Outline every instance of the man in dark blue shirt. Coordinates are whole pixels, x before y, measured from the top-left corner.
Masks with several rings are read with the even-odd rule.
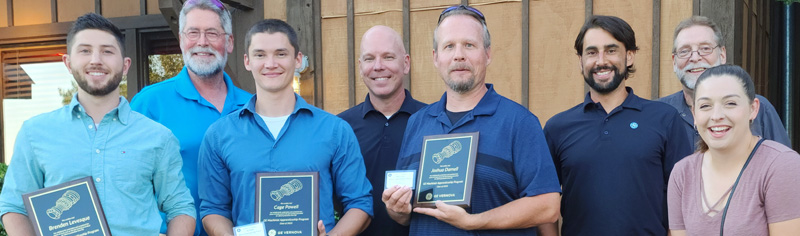
[[[337,115],[348,122],[353,129],[358,140],[364,160],[367,176],[373,187],[374,218],[362,235],[408,235],[408,227],[399,224],[390,218],[381,199],[381,192],[384,187],[385,171],[394,169],[405,129],[410,116],[426,104],[413,99],[408,91],[403,89],[403,77],[410,71],[410,57],[406,52],[400,35],[390,27],[380,25],[370,28],[363,36],[361,42],[361,54],[359,58],[359,65],[362,78],[369,91],[365,101]]]
[[[583,76],[590,89],[584,102],[551,118],[546,125],[544,131],[562,187],[561,213],[563,218],[562,235],[667,235],[666,190],[668,178],[674,164],[685,156],[691,153],[691,147],[676,110],[667,104],[646,100],[636,96],[631,88],[624,86],[628,75],[634,71],[633,64],[637,48],[634,33],[629,25],[618,17],[602,16],[592,16],[582,28],[575,42],[575,47],[581,63]],[[555,230],[555,225],[550,225],[549,230]]]

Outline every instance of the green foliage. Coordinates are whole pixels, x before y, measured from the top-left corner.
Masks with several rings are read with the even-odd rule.
[[[4,177],[6,173],[8,166],[4,163],[0,162],[0,192],[2,192],[2,187],[4,183]],[[2,224],[0,224],[0,236],[7,236],[7,234]]]
[[[181,71],[184,66],[182,56],[181,54],[168,54],[164,55],[152,55],[148,56],[149,63],[150,67],[149,72],[149,84],[154,84],[165,80],[175,76]]]

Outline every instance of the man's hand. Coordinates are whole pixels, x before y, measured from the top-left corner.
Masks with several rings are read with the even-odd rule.
[[[318,235],[321,236],[325,236],[327,233],[325,227],[325,226],[322,220],[319,220],[318,223]]]
[[[394,186],[390,188],[385,190],[382,195],[382,200],[386,206],[389,216],[400,224],[403,225],[408,226],[410,222],[410,216],[412,209],[410,202],[412,195],[412,191],[410,187],[404,186]]]
[[[436,201],[435,204],[436,208],[417,208],[413,209],[414,212],[431,216],[436,218],[439,220],[464,230],[472,230],[478,228],[479,226],[475,225],[479,222],[475,219],[476,216],[468,213],[462,208],[458,206],[449,205],[440,201]]]

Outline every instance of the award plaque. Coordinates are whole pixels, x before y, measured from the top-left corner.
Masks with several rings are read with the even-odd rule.
[[[464,207],[469,207],[477,152],[479,132],[466,133],[426,136],[424,137],[423,148],[420,158],[415,196],[413,198],[413,207],[434,207],[437,200],[452,205]]]
[[[317,223],[319,219],[319,208],[318,204],[319,196],[319,172],[262,172],[256,174],[255,222],[263,222],[268,235],[272,236],[277,235],[318,235]]]
[[[30,220],[37,236],[38,235],[111,235],[94,185],[91,177],[85,177],[80,179],[45,188],[29,193],[23,194],[23,200]]]

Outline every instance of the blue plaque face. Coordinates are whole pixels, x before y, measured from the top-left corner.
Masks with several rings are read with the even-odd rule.
[[[257,187],[256,200],[256,220],[264,223],[268,235],[317,235],[318,207],[318,172],[278,172],[276,173],[258,173],[256,183]]]
[[[91,177],[87,177],[78,180],[69,182],[43,189],[23,195],[23,200],[25,203],[28,214],[37,235],[110,235],[106,221],[98,198]]]
[[[472,180],[477,150],[478,133],[448,134],[447,135],[425,136],[418,174],[417,191],[414,200],[415,206],[428,207],[433,206],[435,201],[439,200],[447,203],[467,207],[470,203]]]

